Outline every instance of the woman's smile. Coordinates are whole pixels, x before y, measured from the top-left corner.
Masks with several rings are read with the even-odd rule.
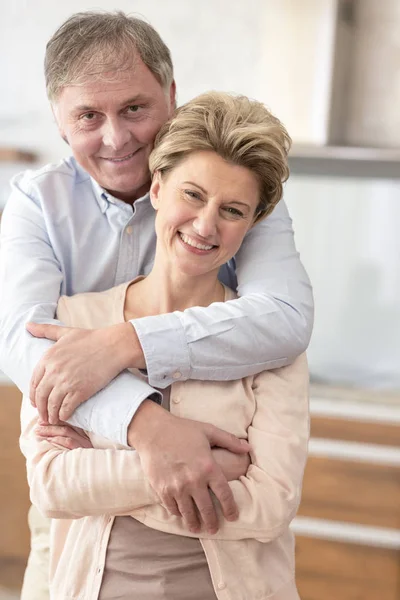
[[[184,247],[190,252],[197,254],[204,255],[208,254],[219,247],[217,245],[207,244],[204,241],[202,242],[192,236],[182,232],[178,231],[178,238]]]

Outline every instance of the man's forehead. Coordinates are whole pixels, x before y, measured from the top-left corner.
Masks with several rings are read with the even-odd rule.
[[[86,80],[78,84],[71,84],[64,87],[60,95],[59,101],[68,103],[69,112],[79,110],[86,110],[104,105],[111,105],[115,107],[138,103],[149,100],[155,92],[153,82],[148,82],[141,77],[136,71],[132,70],[123,74],[116,75],[110,72],[102,74],[100,77],[90,77]]]

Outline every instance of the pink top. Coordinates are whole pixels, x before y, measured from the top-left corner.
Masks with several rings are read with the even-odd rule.
[[[227,522],[220,513],[220,529],[214,537],[202,532],[194,536],[186,530],[181,519],[171,515],[161,505],[142,472],[139,457],[135,451],[114,444],[94,434],[89,434],[95,449],[80,449],[68,451],[44,441],[38,442],[34,433],[38,415],[26,397],[23,402],[21,418],[22,427],[21,448],[26,457],[32,501],[43,514],[56,519],[52,524],[50,583],[51,597],[55,600],[97,600],[104,568],[107,545],[115,516],[132,515],[139,521],[160,531],[199,538],[206,556],[216,596],[220,600],[299,600],[294,577],[294,538],[289,527],[299,505],[309,432],[308,393],[308,369],[305,355],[301,355],[292,365],[235,381],[215,382],[192,380],[171,385],[171,413],[186,418],[209,422],[240,437],[247,437],[252,447],[251,464],[245,477],[229,483],[241,514],[236,522]],[[59,299],[58,318],[67,325],[89,328],[114,324],[122,320],[127,283],[102,293],[89,293]],[[232,298],[234,294],[227,292],[226,300]]]

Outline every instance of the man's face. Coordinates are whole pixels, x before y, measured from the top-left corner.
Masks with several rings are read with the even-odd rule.
[[[105,73],[102,79],[89,80],[84,85],[71,85],[64,87],[53,107],[54,112],[61,135],[68,143],[76,160],[100,185],[114,196],[129,203],[146,193],[150,186],[150,176],[148,168],[148,161],[156,134],[172,114],[175,102],[175,83],[167,93],[141,59],[136,59],[133,68],[110,74]]]

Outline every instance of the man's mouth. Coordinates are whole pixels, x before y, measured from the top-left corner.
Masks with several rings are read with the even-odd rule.
[[[180,239],[186,244],[190,246],[199,250],[206,251],[212,250],[213,249],[217,247],[216,245],[209,245],[203,244],[199,242],[186,234],[181,232],[178,232]]]
[[[135,150],[135,151],[131,153],[121,157],[103,157],[103,159],[113,163],[122,163],[126,161],[127,161],[134,156],[134,154],[139,150]]]

